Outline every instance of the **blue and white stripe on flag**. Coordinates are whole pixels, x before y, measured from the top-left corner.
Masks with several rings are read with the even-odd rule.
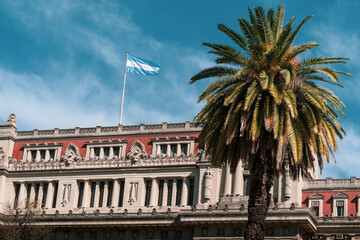
[[[157,64],[153,62],[139,58],[134,56],[128,55],[128,59],[126,65],[126,71],[128,72],[146,75],[158,75],[159,73],[160,65]]]

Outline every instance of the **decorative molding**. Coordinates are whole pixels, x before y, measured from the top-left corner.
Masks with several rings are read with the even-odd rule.
[[[81,160],[80,152],[78,148],[75,144],[71,143],[67,146],[65,153],[61,158],[61,160],[63,163],[64,161],[66,165],[69,165],[73,163],[74,162]]]
[[[136,162],[140,160],[144,159],[148,157],[148,155],[146,152],[145,146],[144,145],[141,141],[137,140],[135,140],[132,145],[131,148],[130,152],[127,154],[127,158],[131,160]]]

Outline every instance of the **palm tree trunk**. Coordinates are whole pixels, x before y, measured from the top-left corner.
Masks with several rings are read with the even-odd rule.
[[[274,173],[271,156],[265,159],[259,157],[254,160],[250,170],[251,174],[250,192],[248,206],[248,221],[247,228],[244,235],[244,240],[255,239],[264,239],[265,219],[269,208],[271,197],[270,190],[273,184]]]

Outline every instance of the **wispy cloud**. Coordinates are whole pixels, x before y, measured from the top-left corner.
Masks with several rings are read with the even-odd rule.
[[[47,38],[54,42],[61,54],[54,57],[49,53],[46,60],[38,59],[33,60],[40,62],[41,69],[28,69],[20,75],[0,65],[1,76],[0,81],[1,100],[0,105],[1,111],[0,115],[4,120],[11,111],[17,114],[20,128],[45,128],[99,125],[117,125],[121,95],[122,79],[125,61],[125,49],[141,54],[140,57],[148,58],[158,62],[163,66],[160,76],[154,78],[131,75],[128,79],[124,115],[124,124],[129,124],[166,121],[171,122],[190,120],[195,116],[201,105],[195,105],[199,90],[188,85],[189,77],[203,67],[211,64],[206,57],[199,57],[197,51],[173,44],[160,41],[143,33],[141,28],[131,21],[131,11],[119,3],[111,3],[107,1],[94,2],[80,1],[45,1],[40,0],[30,3],[26,1],[8,2],[1,7],[23,28],[24,33],[40,44],[48,45]]]

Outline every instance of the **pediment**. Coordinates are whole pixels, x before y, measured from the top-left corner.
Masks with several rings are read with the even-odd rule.
[[[333,193],[332,198],[337,199],[348,199],[349,197],[349,195],[341,192],[339,192],[334,194]]]
[[[316,193],[313,193],[309,195],[306,197],[309,199],[324,199],[324,196],[320,194]]]

